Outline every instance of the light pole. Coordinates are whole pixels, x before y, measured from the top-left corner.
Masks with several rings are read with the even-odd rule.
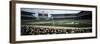
[[[53,26],[55,26],[55,24],[53,16],[51,16],[53,22]]]

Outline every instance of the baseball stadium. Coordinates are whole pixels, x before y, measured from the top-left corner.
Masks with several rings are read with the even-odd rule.
[[[84,33],[91,33],[92,31],[92,11],[88,11],[78,10],[68,10],[64,9],[66,10],[58,9],[44,9],[40,8],[42,9],[36,8],[21,8],[21,35],[44,35],[59,34],[69,34]]]

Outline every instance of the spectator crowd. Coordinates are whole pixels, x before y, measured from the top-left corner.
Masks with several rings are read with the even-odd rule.
[[[92,32],[92,29],[60,29],[52,28],[48,28],[44,27],[46,28],[40,27],[36,27],[32,26],[34,27],[30,26],[22,26],[21,29],[21,35],[40,35],[53,34],[65,34],[78,33],[87,33]]]

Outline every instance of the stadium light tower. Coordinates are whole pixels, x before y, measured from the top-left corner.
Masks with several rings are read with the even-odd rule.
[[[53,22],[53,26],[55,26],[55,24],[53,16],[51,15],[52,20]]]
[[[43,15],[42,13],[42,17],[44,17],[45,11],[42,11]]]

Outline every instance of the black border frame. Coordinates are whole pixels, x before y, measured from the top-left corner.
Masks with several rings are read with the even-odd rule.
[[[60,3],[56,3],[42,2],[38,2],[24,1],[10,1],[10,43],[21,43],[34,42],[43,42],[50,41],[54,41],[67,40],[71,40],[84,39],[97,38],[97,6],[95,5],[88,5],[74,4],[66,4]],[[20,41],[16,41],[16,28],[15,30],[16,24],[15,25],[16,21],[15,19],[16,17],[16,13],[15,15],[16,11],[16,3],[20,3],[31,4],[38,4],[49,5],[62,6],[72,6],[76,7],[74,6],[79,7],[91,7],[89,8],[93,7],[91,8],[96,8],[96,20],[95,18],[96,22],[96,28],[95,33],[96,31],[96,36],[94,37],[87,37],[73,38],[63,38],[57,39],[53,39],[39,40],[34,40]]]

